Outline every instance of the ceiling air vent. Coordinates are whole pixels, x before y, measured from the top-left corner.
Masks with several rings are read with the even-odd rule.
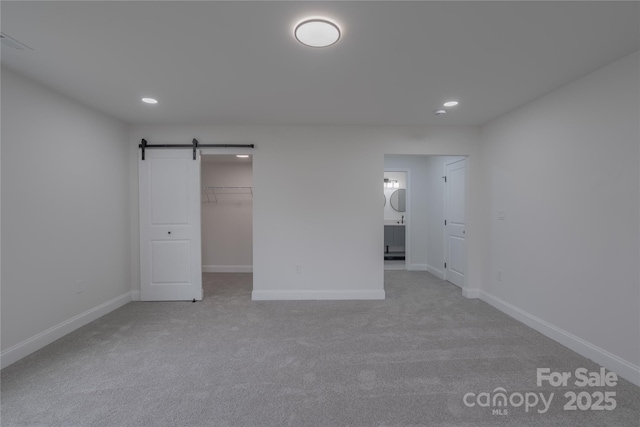
[[[6,46],[14,49],[21,50],[33,50],[32,48],[3,33],[0,33],[0,40],[3,46]]]

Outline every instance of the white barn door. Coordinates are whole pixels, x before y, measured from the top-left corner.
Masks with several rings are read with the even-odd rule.
[[[446,178],[445,191],[445,276],[446,280],[460,287],[464,287],[464,280],[466,265],[465,222],[465,198],[466,176],[466,159],[445,165],[445,174]]]
[[[193,151],[188,149],[154,149],[145,151],[145,160],[139,159],[140,251],[141,301],[190,300],[202,300],[202,295],[200,208],[200,152],[193,160]]]

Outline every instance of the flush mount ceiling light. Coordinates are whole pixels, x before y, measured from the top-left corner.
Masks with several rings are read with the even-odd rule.
[[[295,26],[294,33],[296,39],[301,43],[307,46],[317,48],[330,46],[334,44],[340,39],[341,33],[340,29],[337,24],[326,18],[321,17],[305,18]]]
[[[247,158],[250,156],[247,154],[239,154],[235,156],[238,158]]]
[[[453,107],[459,104],[459,103],[460,102],[451,100],[452,101],[448,101],[443,104],[444,107]]]
[[[144,97],[146,98],[142,98],[142,101],[149,104],[156,104],[159,102],[156,99],[152,98]]]

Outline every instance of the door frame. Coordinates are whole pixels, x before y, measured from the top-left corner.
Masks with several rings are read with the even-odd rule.
[[[233,148],[208,148],[202,147],[200,150],[200,156],[211,155],[242,155],[246,154],[251,156],[252,173],[255,166],[256,158],[255,154],[257,150],[250,148],[235,147]],[[255,228],[252,227],[252,266],[255,262],[256,257],[255,248]],[[255,221],[255,197],[252,197],[252,221]],[[254,289],[255,279],[255,270],[252,268],[252,293]],[[255,195],[256,183],[256,179],[252,179],[253,193]],[[201,169],[200,185],[202,188],[202,167]],[[202,272],[202,262],[200,268]],[[201,234],[202,232],[202,225],[201,227]]]

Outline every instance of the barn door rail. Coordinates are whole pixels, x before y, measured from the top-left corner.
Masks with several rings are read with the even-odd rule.
[[[145,138],[141,140],[141,144],[138,145],[141,150],[141,160],[145,160],[145,150],[148,149],[171,148],[191,148],[193,151],[193,160],[196,160],[196,151],[199,147],[206,148],[255,148],[254,144],[200,144],[197,139],[194,138],[191,145],[183,144],[148,144]]]

